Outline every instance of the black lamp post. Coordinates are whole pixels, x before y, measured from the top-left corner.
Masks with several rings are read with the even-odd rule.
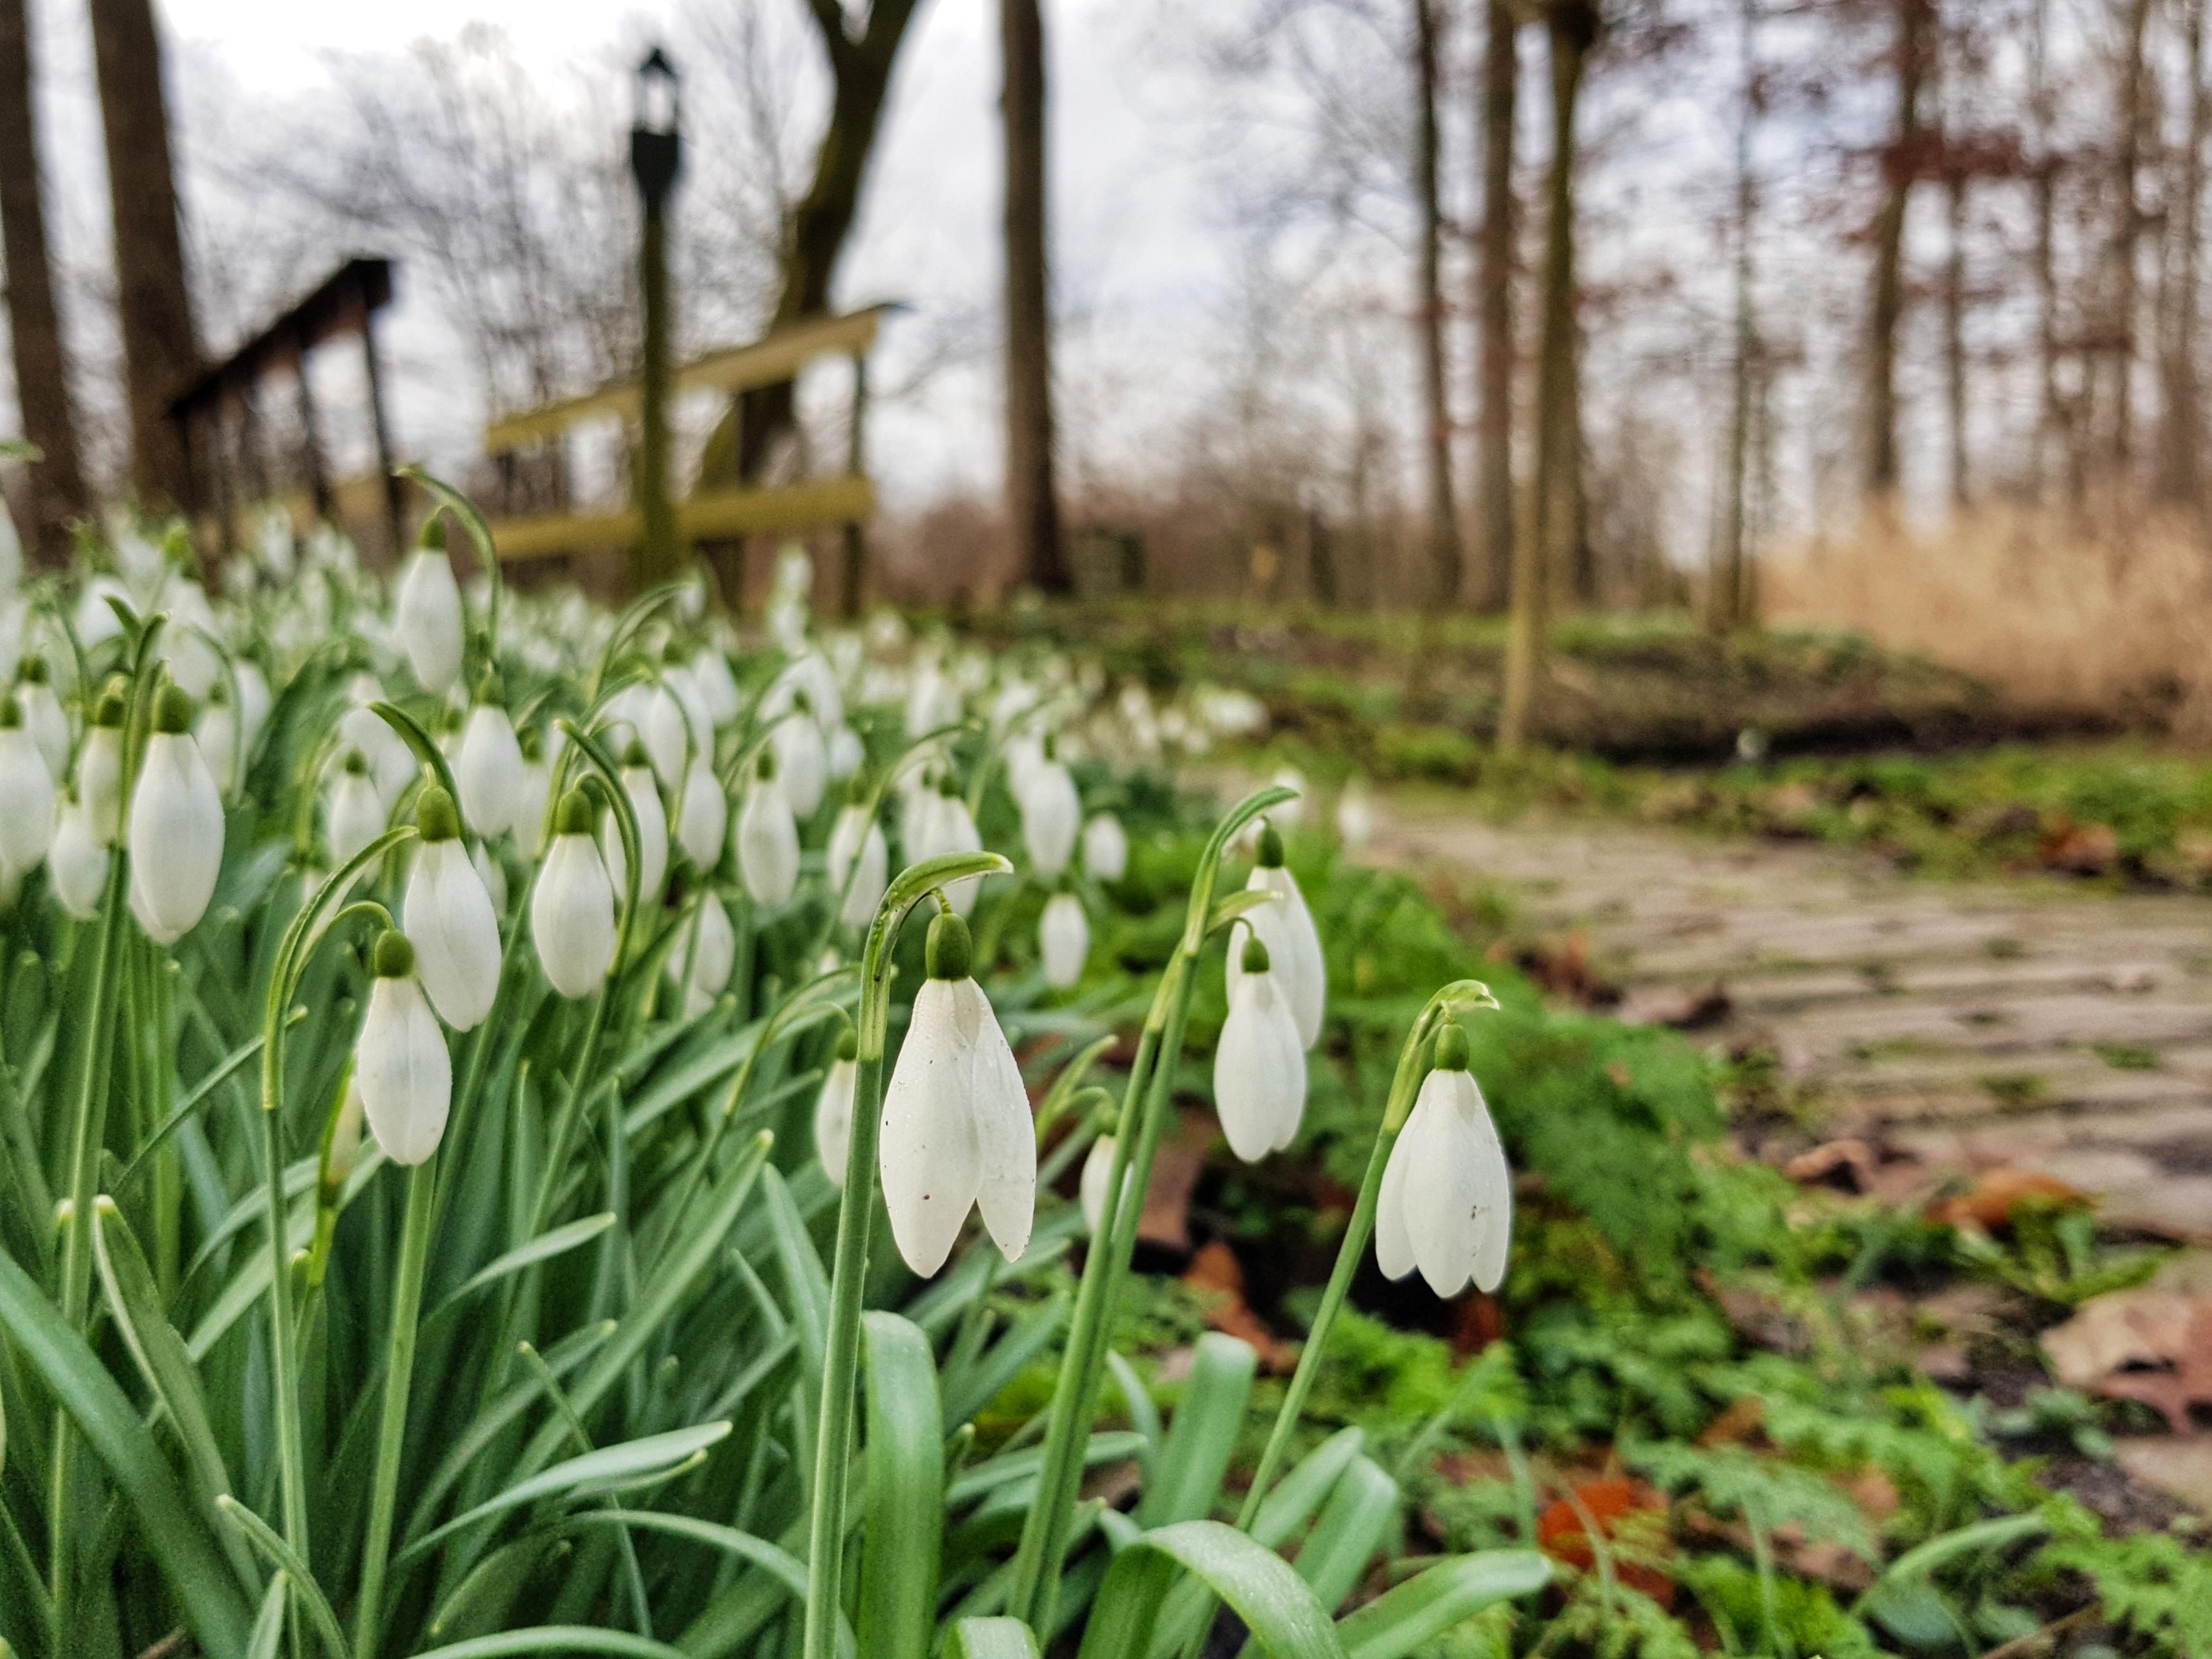
[[[639,590],[674,576],[680,561],[679,533],[669,483],[668,404],[671,390],[669,296],[665,238],[665,208],[681,168],[680,96],[677,70],[659,47],[655,46],[635,70],[634,123],[630,134],[630,164],[643,209],[640,272],[643,318],[643,344],[641,383],[641,438],[635,482],[643,533],[634,556],[634,575]]]

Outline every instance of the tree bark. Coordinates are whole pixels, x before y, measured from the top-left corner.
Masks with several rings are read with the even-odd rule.
[[[1514,336],[1513,287],[1516,208],[1513,175],[1518,84],[1517,20],[1511,0],[1486,0],[1486,33],[1480,116],[1484,201],[1476,297],[1479,332],[1478,471],[1482,507],[1481,560],[1476,606],[1487,613],[1504,609],[1513,564],[1515,516],[1512,465],[1513,390],[1516,353]]]
[[[1600,20],[1595,0],[1553,0],[1547,13],[1551,58],[1553,133],[1548,173],[1547,243],[1542,280],[1542,320],[1539,374],[1538,451],[1529,519],[1516,542],[1510,616],[1498,747],[1510,754],[1524,747],[1531,733],[1547,641],[1553,514],[1568,446],[1579,439],[1571,430],[1576,367],[1573,306],[1575,113],[1586,63],[1599,33]]]
[[[2134,342],[2140,299],[2136,264],[2143,219],[2138,194],[2142,144],[2150,78],[2146,72],[2144,44],[2152,0],[2128,0],[2115,150],[2114,184],[2117,202],[2111,247],[2112,287],[2111,337],[2112,419],[2106,461],[2116,482],[2124,480],[2131,465],[2134,447],[2133,371],[2136,354]]]
[[[1965,252],[1968,183],[1963,168],[1954,161],[1947,166],[1945,186],[1948,243],[1943,286],[1943,307],[1947,422],[1950,491],[1954,507],[1964,508],[1971,500],[1967,439],[1967,370],[1965,340],[1966,290]]]
[[[1899,483],[1897,368],[1899,331],[1904,311],[1903,248],[1906,218],[1923,143],[1920,106],[1929,46],[1930,0],[1896,0],[1897,26],[1895,57],[1896,129],[1884,162],[1886,190],[1875,228],[1875,254],[1868,349],[1868,447],[1865,483],[1869,495],[1893,493]]]
[[[2052,449],[2066,439],[2067,418],[2058,385],[2058,304],[2056,264],[2056,191],[2058,161],[2054,148],[2055,108],[2049,72],[2051,0],[2036,0],[2030,43],[2028,106],[2035,146],[2033,195],[2034,228],[2033,263],[2037,307],[2039,404],[2030,458],[2030,487],[2039,500],[2047,489]],[[2069,463],[2069,476],[2079,473]]]
[[[781,252],[779,297],[769,325],[771,331],[827,311],[835,269],[851,228],[880,121],[896,57],[918,0],[874,0],[860,38],[848,34],[841,0],[806,0],[824,46],[833,79],[833,103],[807,192],[793,211]],[[759,483],[778,441],[795,429],[795,381],[787,380],[741,392],[710,435],[698,466],[701,484],[734,485]],[[736,606],[744,599],[742,543],[714,549],[714,563],[726,600]]]
[[[149,0],[89,0],[96,69],[108,167],[120,329],[125,362],[132,445],[132,481],[143,506],[172,507],[185,500],[187,480],[180,437],[168,416],[169,403],[187,386],[199,362],[186,276],[164,90],[162,51]]]
[[[16,390],[24,435],[44,456],[30,468],[28,543],[40,562],[53,567],[66,562],[70,550],[69,523],[88,509],[48,253],[33,100],[34,84],[25,0],[0,0],[0,243],[4,243],[4,276]]]
[[[1437,0],[1413,0],[1419,114],[1413,171],[1420,216],[1418,268],[1418,311],[1426,434],[1425,454],[1428,504],[1429,599],[1438,610],[1456,609],[1462,601],[1462,560],[1452,476],[1453,451],[1447,364],[1445,309],[1442,292],[1442,206],[1440,198],[1439,22]]]
[[[1753,135],[1759,106],[1757,42],[1759,0],[1741,0],[1740,9],[1742,100],[1735,140],[1735,339],[1731,367],[1732,398],[1725,525],[1709,600],[1709,623],[1715,634],[1730,635],[1747,620],[1747,532],[1754,364],[1758,340],[1753,289],[1753,223],[1756,209],[1755,180],[1752,167]]]
[[[1056,489],[1048,246],[1047,90],[1043,28],[1039,0],[1001,0],[1005,163],[1004,240],[1006,289],[1006,503],[1018,567],[1028,584],[1045,593],[1072,592],[1072,574],[1066,555]]]
[[[2168,271],[2172,294],[2163,368],[2163,410],[2159,495],[2166,502],[2201,508],[2204,505],[2201,453],[2203,434],[2203,395],[2197,364],[2201,273],[2200,235],[2208,131],[2212,129],[2212,91],[2204,78],[2205,0],[2190,0],[2185,21],[2189,93],[2186,143],[2180,162],[2170,227],[2176,246]]]

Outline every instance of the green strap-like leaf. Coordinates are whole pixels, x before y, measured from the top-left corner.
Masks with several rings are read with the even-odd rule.
[[[1262,1505],[1250,1530],[1253,1537],[1271,1548],[1280,1547],[1321,1507],[1346,1470],[1358,1458],[1364,1446],[1364,1432],[1358,1428],[1344,1428],[1305,1456],[1277,1486]]]
[[[246,1659],[277,1659],[284,1634],[289,1581],[289,1576],[280,1571],[271,1577],[252,1630]],[[10,1652],[3,1640],[0,1641],[0,1656]]]
[[[257,1514],[234,1498],[225,1495],[216,1501],[222,1514],[279,1570],[280,1576],[289,1579],[331,1659],[347,1659],[349,1650],[328,1600],[304,1562],[285,1540]]]
[[[557,1652],[586,1653],[619,1656],[625,1659],[687,1659],[682,1650],[662,1643],[622,1632],[580,1626],[543,1626],[478,1638],[422,1652],[416,1659],[507,1659],[507,1656],[536,1656]]]
[[[1256,1365],[1256,1352],[1248,1343],[1218,1333],[1208,1333],[1197,1343],[1191,1370],[1159,1458],[1159,1480],[1145,1496],[1136,1518],[1149,1528],[1206,1517],[1211,1511],[1239,1436]]]
[[[945,1659],[1037,1659],[1038,1644],[1027,1626],[1016,1619],[1000,1617],[963,1619],[953,1626],[945,1647]]]
[[[0,1325],[78,1426],[137,1514],[140,1535],[202,1646],[213,1654],[242,1651],[248,1640],[253,1617],[215,1540],[203,1510],[189,1503],[135,1409],[92,1352],[13,1258],[0,1253]]]
[[[1346,1617],[1336,1628],[1348,1659],[1401,1659],[1488,1606],[1538,1590],[1552,1578],[1552,1565],[1534,1551],[1497,1551],[1443,1559]]]
[[[552,1258],[587,1243],[614,1225],[618,1218],[614,1212],[605,1212],[555,1228],[495,1260],[447,1296],[431,1316],[444,1313],[471,1295],[522,1269]]]
[[[1348,1595],[1385,1539],[1398,1526],[1401,1497],[1396,1482],[1373,1461],[1364,1456],[1355,1459],[1335,1486],[1319,1520],[1298,1551],[1297,1570],[1325,1607],[1334,1608]]]
[[[1244,1620],[1260,1651],[1279,1659],[1345,1659],[1336,1631],[1313,1592],[1281,1558],[1229,1526],[1209,1521],[1188,1521],[1151,1531],[1120,1551],[1097,1597],[1079,1659],[1124,1659],[1148,1652],[1166,1595],[1184,1570],[1193,1573]]]
[[[928,1659],[934,1632],[938,1567],[944,1529],[943,1430],[933,1349],[921,1329],[893,1313],[876,1312],[863,1316],[866,1340],[867,1502],[857,1627],[859,1650],[869,1659]]]

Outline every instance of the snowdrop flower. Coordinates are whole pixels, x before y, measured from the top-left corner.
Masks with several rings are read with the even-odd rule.
[[[617,943],[615,890],[601,858],[596,832],[600,810],[586,790],[576,787],[563,795],[555,822],[556,833],[538,880],[532,903],[532,932],[541,965],[556,993],[573,1000],[599,988],[613,960]]]
[[[175,683],[197,700],[206,697],[220,675],[222,663],[209,638],[216,624],[207,595],[198,583],[179,575],[172,575],[161,597],[161,606],[169,613],[170,622],[161,638],[161,653]]]
[[[983,846],[981,836],[953,778],[948,774],[939,781],[933,807],[926,814],[930,824],[928,857],[980,851]],[[981,890],[981,877],[963,878],[949,884],[944,890],[955,914],[963,918],[972,910]]]
[[[799,848],[792,809],[779,782],[773,748],[761,751],[755,780],[746,796],[737,826],[737,854],[740,876],[754,903],[764,907],[778,906],[788,902],[795,890],[799,867]]]
[[[1025,795],[1031,783],[1045,764],[1047,753],[1045,739],[1031,732],[1016,734],[1007,744],[1005,751],[1005,763],[1010,789],[1018,804]]]
[[[1485,1293],[1495,1289],[1504,1274],[1511,1225],[1511,1178],[1499,1139],[1469,1066],[1469,1041],[1457,1024],[1448,1024],[1437,1039],[1435,1067],[1425,1079],[1409,1116],[1391,1152],[1378,1196],[1375,1235],[1378,1265],[1389,1279],[1402,1279],[1417,1267],[1438,1297],[1454,1297],[1471,1281]]]
[[[225,826],[220,795],[190,731],[194,712],[191,697],[173,685],[164,687],[156,700],[154,721],[130,805],[128,836],[131,909],[144,932],[158,945],[170,945],[198,923],[210,900],[222,862]]]
[[[15,690],[23,727],[28,732],[44,758],[51,778],[57,782],[66,775],[71,744],[68,718],[49,682],[49,668],[44,657],[32,653],[24,659],[20,668],[21,680]]]
[[[521,749],[507,711],[498,676],[488,674],[467,719],[453,769],[460,809],[469,829],[480,837],[496,836],[514,825],[523,782],[524,761]]]
[[[489,852],[489,843],[479,842],[472,852],[471,860],[495,915],[505,915],[508,894],[507,878],[502,866]]]
[[[910,1268],[925,1277],[936,1273],[947,1258],[971,1207],[980,1207],[987,1228],[1007,1261],[1018,1261],[1027,1247],[1034,1219],[1036,1170],[1034,1125],[1022,1076],[987,997],[970,975],[972,945],[967,925],[950,912],[931,922],[926,956],[927,980],[915,998],[912,1019],[883,1102],[879,1170],[895,1242]]]
[[[325,830],[331,851],[333,868],[343,866],[387,829],[389,817],[386,805],[368,772],[367,763],[358,751],[349,752],[325,806]]]
[[[519,745],[523,764],[513,791],[510,827],[519,850],[526,858],[534,859],[543,848],[551,779],[550,768],[544,756],[542,742],[535,727],[529,727],[520,734]]]
[[[1248,913],[1238,926],[1249,925],[1253,935],[1267,945],[1277,964],[1275,971],[1294,1013],[1303,1048],[1310,1049],[1320,1036],[1326,998],[1326,968],[1316,926],[1294,877],[1284,866],[1280,834],[1270,823],[1261,830],[1257,863],[1247,883],[1248,890],[1268,890],[1275,901]],[[1229,976],[1232,997],[1240,974],[1239,959],[1232,949]]]
[[[770,741],[775,749],[784,793],[796,818],[811,819],[820,804],[827,781],[827,758],[819,726],[816,724],[806,692],[794,693],[794,714],[775,727]]]
[[[90,812],[77,801],[68,801],[61,808],[54,837],[48,852],[48,868],[54,890],[65,911],[78,921],[88,921],[98,913],[107,878],[110,858],[109,843],[97,836]]]
[[[1291,1144],[1302,1120],[1307,1083],[1305,1054],[1286,993],[1270,968],[1270,951],[1260,938],[1247,936],[1241,925],[1231,932],[1231,955],[1236,971],[1230,982],[1229,1011],[1217,1048],[1213,1080],[1217,1114],[1235,1154],[1249,1164]]]
[[[25,726],[18,699],[12,696],[0,697],[0,870],[11,878],[19,878],[45,860],[55,829],[55,779],[33,735]]]
[[[1305,796],[1310,787],[1304,775],[1294,766],[1286,765],[1278,768],[1270,781],[1272,786],[1295,791],[1295,798],[1270,810],[1270,821],[1283,830],[1296,830],[1303,820]]]
[[[273,697],[265,676],[255,663],[243,658],[234,660],[232,677],[237,690],[238,750],[241,769],[252,757],[273,708]]]
[[[464,621],[460,592],[446,549],[443,518],[434,516],[423,528],[421,542],[408,557],[397,582],[394,628],[419,683],[428,690],[443,693],[459,680],[463,664]]]
[[[675,690],[668,682],[671,676],[684,672],[679,669],[665,670],[662,682],[654,688],[646,705],[641,735],[654,771],[664,785],[672,788],[685,771],[687,750],[694,746],[690,723]]]
[[[447,1042],[416,975],[416,952],[405,933],[388,929],[379,937],[374,952],[374,981],[356,1048],[354,1074],[368,1123],[386,1156],[404,1167],[421,1164],[437,1152],[447,1120],[453,1084]]]
[[[112,575],[103,573],[90,576],[82,589],[73,615],[73,629],[82,647],[88,652],[122,635],[122,624],[107,600],[111,599],[130,605],[132,601],[125,585]]]
[[[857,1039],[849,1028],[842,1036],[836,1058],[826,1074],[817,1100],[813,1128],[818,1161],[833,1184],[842,1189],[848,1159],[851,1125],[857,1079]]]
[[[694,866],[702,872],[712,871],[719,863],[727,830],[728,805],[726,797],[707,756],[695,753],[687,769],[679,799],[674,837]]]
[[[1339,795],[1334,818],[1340,840],[1347,850],[1357,852],[1370,845],[1375,831],[1376,821],[1372,798],[1364,780],[1355,778],[1347,782]]]
[[[1020,799],[1024,842],[1036,871],[1048,879],[1059,877],[1068,866],[1082,823],[1080,799],[1066,767],[1057,759],[1048,739],[1044,757]]]
[[[641,743],[633,739],[624,757],[619,779],[637,821],[640,866],[635,902],[641,911],[659,907],[666,880],[669,841],[667,820],[653,775]],[[617,817],[611,811],[601,832],[605,860],[612,886],[619,894],[627,881],[626,855]]]
[[[1101,1134],[1093,1140],[1081,1172],[1079,1186],[1079,1203],[1086,1231],[1096,1237],[1103,1224],[1105,1206],[1117,1143],[1115,1135]]]
[[[670,951],[665,966],[666,977],[684,993],[683,1018],[695,1018],[709,1008],[729,984],[735,962],[735,934],[725,907],[710,890],[702,892],[685,937]]]
[[[865,744],[848,725],[839,725],[830,732],[826,747],[826,769],[828,781],[832,783],[844,783],[858,774],[866,759]]]
[[[76,783],[76,799],[87,815],[88,826],[100,846],[112,846],[120,838],[122,817],[123,729],[126,715],[125,699],[118,691],[105,691],[95,708],[92,723],[78,755]]]
[[[1103,812],[1094,815],[1083,828],[1083,859],[1085,870],[1094,879],[1107,883],[1119,882],[1127,872],[1128,846],[1127,833],[1114,813]]]
[[[1069,988],[1079,981],[1089,951],[1090,939],[1087,918],[1080,902],[1073,893],[1063,891],[1054,896],[1044,907],[1040,923],[1040,947],[1046,983],[1055,988]]]
[[[416,811],[421,840],[405,888],[402,913],[404,930],[415,946],[419,980],[441,1020],[458,1031],[471,1030],[487,1018],[496,995],[501,969],[501,946],[496,909],[460,837],[461,820],[450,794],[434,785],[422,792]]]
[[[916,666],[908,692],[905,709],[905,729],[909,741],[917,740],[933,731],[957,721],[960,717],[960,700],[957,690],[945,678],[935,658],[926,658]]]
[[[406,742],[368,705],[384,699],[384,690],[374,677],[364,672],[356,675],[349,685],[349,697],[353,706],[341,718],[337,728],[340,739],[365,757],[387,806],[395,806],[415,778],[418,763]]]
[[[713,646],[702,646],[691,660],[690,670],[695,684],[713,725],[718,727],[730,725],[743,710],[742,696],[725,655]]]
[[[835,823],[826,852],[826,872],[831,897],[842,900],[838,919],[846,926],[858,929],[867,927],[882,900],[888,881],[888,848],[882,829],[872,816],[865,799],[849,799]]]
[[[221,793],[228,796],[238,785],[238,721],[223,681],[218,677],[210,687],[195,726],[195,737]]]

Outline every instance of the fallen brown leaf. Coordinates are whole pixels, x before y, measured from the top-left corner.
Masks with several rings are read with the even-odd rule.
[[[2087,1206],[2093,1201],[2087,1194],[2056,1177],[2039,1171],[2004,1167],[1984,1172],[1968,1191],[1937,1200],[1924,1212],[1929,1221],[1954,1226],[1972,1225],[1989,1231],[2005,1225],[2014,1206],[2025,1199],[2046,1199],[2060,1204]]]
[[[1825,1183],[1839,1186],[1849,1191],[1863,1193],[1870,1189],[1879,1159],[1872,1148],[1863,1139],[1848,1137],[1825,1143],[1790,1159],[1784,1169],[1788,1178],[1801,1184]]]
[[[2212,1404],[2212,1297],[2138,1289],[2092,1298],[2071,1319],[2043,1333],[2040,1342],[2061,1383],[2110,1397],[2137,1400],[2161,1412],[2177,1435],[2193,1435],[2191,1407]]]
[[[1198,1249],[1182,1281],[1199,1292],[1203,1316],[1212,1328],[1247,1342],[1257,1352],[1261,1366],[1270,1374],[1286,1374],[1296,1367],[1296,1355],[1249,1306],[1244,1299],[1244,1279],[1241,1265],[1228,1245],[1216,1239]]]

